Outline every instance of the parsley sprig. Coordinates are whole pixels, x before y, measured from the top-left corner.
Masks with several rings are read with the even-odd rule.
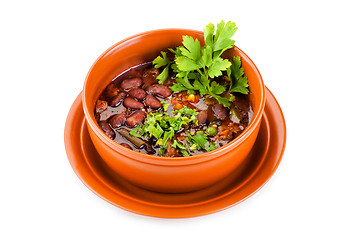
[[[170,87],[175,92],[184,90],[197,91],[203,95],[209,95],[215,98],[219,102],[230,108],[230,100],[220,95],[227,90],[227,85],[222,85],[215,81],[213,78],[221,76],[226,72],[230,80],[230,85],[228,90],[231,92],[239,92],[244,94],[248,94],[248,79],[244,75],[244,71],[241,65],[241,61],[239,56],[234,57],[232,61],[220,57],[224,51],[233,47],[235,41],[231,39],[237,29],[236,24],[230,21],[226,23],[222,20],[217,26],[217,30],[212,23],[208,24],[204,30],[204,37],[205,45],[201,46],[199,40],[189,36],[183,36],[182,46],[173,49],[169,49],[175,56],[174,61],[167,58],[167,52],[161,52],[162,56],[158,56],[153,62],[154,66],[158,68],[164,67],[162,71],[157,78],[159,83],[162,84],[168,78],[170,69],[176,74],[176,79],[177,83]]]

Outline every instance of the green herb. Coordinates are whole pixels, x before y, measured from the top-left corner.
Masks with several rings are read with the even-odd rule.
[[[164,155],[165,151],[168,147],[168,141],[172,140],[174,136],[175,132],[181,130],[183,126],[196,121],[196,115],[199,113],[194,109],[190,109],[185,106],[182,107],[184,108],[171,112],[175,115],[170,116],[166,113],[161,113],[157,112],[148,114],[145,122],[142,126],[140,125],[133,129],[129,134],[140,137],[146,136],[150,138],[153,137],[157,139],[156,144],[160,146],[159,153],[160,155]],[[172,146],[180,150],[181,153],[186,156],[186,153],[188,156],[187,148],[183,145],[178,142],[179,141],[174,140]],[[162,102],[163,106],[165,104]]]
[[[195,135],[193,136],[192,137],[189,133],[186,139],[187,141],[196,145],[199,150],[202,148],[202,149],[206,149],[206,145],[208,142],[207,137],[204,133],[203,131],[197,131]]]
[[[167,104],[163,99],[161,102],[161,103],[163,107],[163,110],[166,112],[169,106],[168,102]]]
[[[209,143],[208,138],[204,133],[203,131],[197,131],[195,135],[193,136],[192,136],[188,133],[187,133],[188,135],[186,139],[189,144],[192,144],[189,146],[189,150],[193,152],[197,149],[198,150],[204,149],[205,150],[208,152],[216,149],[217,148],[215,144]]]
[[[207,150],[208,152],[216,149],[216,146],[213,144],[209,144],[209,148]]]
[[[161,74],[158,75],[156,79],[160,81],[158,81],[159,84],[163,84],[164,81],[168,78],[169,74],[169,67],[172,62],[172,61],[169,60],[166,55],[166,52],[161,52],[162,57],[160,56],[153,60],[153,63],[155,68],[159,68],[165,66],[165,67],[161,73]]]
[[[198,91],[203,95],[209,95],[215,98],[219,102],[230,108],[230,102],[233,98],[229,99],[219,96],[226,91],[227,86],[220,84],[213,79],[222,75],[226,70],[231,82],[229,89],[232,92],[240,92],[244,94],[248,94],[248,83],[241,66],[239,57],[235,57],[231,63],[228,59],[224,59],[220,56],[224,51],[233,47],[235,41],[231,39],[237,29],[235,23],[221,21],[217,26],[217,31],[212,23],[208,24],[204,30],[204,35],[205,45],[201,47],[199,40],[189,36],[183,36],[182,46],[180,46],[175,49],[169,49],[175,56],[174,62],[169,60],[165,52],[161,52],[162,56],[158,56],[153,62],[156,68],[165,67],[158,77],[159,83],[163,83],[168,76],[170,67],[176,75],[176,79],[177,83],[170,87],[173,92],[186,90],[191,93]]]
[[[243,94],[248,94],[249,90],[248,89],[248,80],[246,76],[244,76],[244,70],[242,66],[241,68],[241,61],[239,56],[235,56],[232,61],[232,65],[228,70],[227,68],[227,73],[230,78],[231,82],[230,91],[233,92],[239,92]]]
[[[139,125],[137,126],[132,130],[130,131],[130,135],[138,137],[140,137],[141,139],[142,135],[137,132],[141,129],[141,127],[143,126]]]

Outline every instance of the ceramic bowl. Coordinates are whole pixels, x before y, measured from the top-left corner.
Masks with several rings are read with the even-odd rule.
[[[96,122],[94,115],[95,103],[103,89],[118,75],[129,68],[153,60],[162,51],[181,45],[183,34],[199,39],[203,46],[203,32],[193,30],[177,29],[164,29],[146,32],[128,38],[112,46],[97,59],[89,71],[83,87],[83,108],[90,136],[97,151],[105,163],[117,173],[135,185],[154,191],[172,193],[188,192],[198,190],[209,186],[219,181],[235,170],[239,173],[244,172],[249,161],[247,157],[257,137],[264,108],[265,100],[265,88],[260,74],[255,65],[246,54],[236,47],[226,52],[225,56],[229,57],[237,55],[241,57],[245,73],[248,78],[250,92],[249,96],[253,110],[253,116],[251,122],[242,134],[227,144],[215,150],[194,156],[169,158],[149,155],[125,148],[105,135]]]

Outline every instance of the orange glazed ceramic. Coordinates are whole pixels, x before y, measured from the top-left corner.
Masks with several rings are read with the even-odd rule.
[[[203,32],[193,30],[175,29],[166,29],[146,32],[128,38],[114,45],[101,55],[92,66],[86,78],[83,90],[83,108],[89,134],[94,146],[103,160],[113,171],[134,184],[140,187],[154,191],[172,193],[188,192],[201,189],[214,184],[228,175],[236,169],[238,174],[244,171],[249,162],[247,157],[257,137],[265,104],[265,88],[260,73],[254,64],[246,54],[236,47],[226,52],[223,56],[229,58],[233,56],[240,56],[248,80],[250,92],[249,96],[253,110],[253,117],[249,125],[241,135],[224,146],[212,151],[194,156],[172,158],[149,155],[125,148],[108,137],[104,133],[97,124],[94,117],[95,102],[104,88],[117,76],[131,67],[153,60],[162,51],[181,45],[183,35],[188,35],[198,39],[204,45]]]
[[[286,135],[285,120],[279,105],[271,92],[267,89],[265,107],[261,122],[261,126],[256,141],[247,157],[248,165],[245,171],[238,173],[242,168],[237,169],[220,181],[206,188],[197,191],[182,193],[164,193],[147,190],[130,183],[106,165],[95,149],[89,134],[82,108],[82,93],[77,97],[70,110],[66,121],[64,138],[66,151],[69,161],[74,171],[82,182],[95,194],[113,205],[128,211],[148,216],[166,218],[177,218],[194,217],[209,214],[223,210],[242,202],[258,191],[263,185],[267,183],[276,170],[281,160],[285,147]]]

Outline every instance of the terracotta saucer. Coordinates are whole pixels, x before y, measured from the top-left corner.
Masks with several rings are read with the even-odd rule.
[[[235,171],[223,180],[210,187],[194,192],[175,194],[158,193],[140,188],[128,182],[115,173],[104,163],[94,147],[88,133],[82,108],[80,93],[73,104],[68,115],[65,127],[65,146],[68,158],[73,169],[82,182],[92,191],[103,199],[116,206],[131,212],[144,215],[166,218],[180,218],[200,216],[223,210],[243,201],[260,189],[270,178],[278,167],[285,148],[286,134],[285,122],[280,107],[268,88],[266,94],[267,98],[260,130],[255,144],[249,156],[251,162],[245,174],[239,175]]]

